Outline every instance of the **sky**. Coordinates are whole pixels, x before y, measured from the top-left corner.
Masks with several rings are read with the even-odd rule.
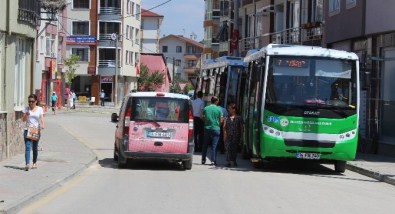
[[[149,10],[153,8],[151,11],[164,16],[164,18],[161,27],[161,37],[164,35],[174,34],[177,35],[182,35],[189,38],[191,34],[196,34],[196,41],[201,41],[204,37],[203,20],[204,22],[204,10],[205,4],[204,0],[141,0],[142,4],[142,8]],[[153,7],[159,6],[156,8]]]

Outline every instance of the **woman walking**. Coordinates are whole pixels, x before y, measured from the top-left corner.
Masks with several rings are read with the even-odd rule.
[[[25,163],[26,161],[25,171],[28,171],[30,167],[30,151],[33,150],[33,162],[32,169],[38,168],[36,164],[38,155],[38,145],[39,139],[41,135],[40,130],[45,128],[45,124],[44,113],[43,109],[37,105],[37,96],[33,94],[28,96],[28,104],[29,106],[25,108],[22,112],[24,113],[22,119],[23,122],[26,122],[24,130],[25,152]],[[37,139],[27,133],[35,129],[39,130]]]
[[[241,142],[241,139],[243,131],[243,122],[241,116],[237,115],[236,103],[230,103],[228,106],[228,111],[229,115],[226,119],[224,123],[224,139],[226,150],[226,159],[227,163],[226,167],[237,167],[236,156],[237,158],[237,150],[238,146]]]

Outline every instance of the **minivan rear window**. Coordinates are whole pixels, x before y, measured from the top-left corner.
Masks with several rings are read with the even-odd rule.
[[[132,97],[132,111],[131,120],[136,121],[153,121],[172,122],[176,122],[189,123],[189,101],[185,99],[181,99],[165,97]]]

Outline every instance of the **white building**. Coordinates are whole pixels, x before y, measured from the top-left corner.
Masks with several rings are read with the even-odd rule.
[[[98,104],[100,90],[104,90],[106,96],[106,100],[118,104],[120,99],[131,90],[137,88],[137,83],[138,71],[137,66],[139,59],[140,48],[141,0],[72,0],[71,7],[68,7],[68,28],[69,35],[67,38],[67,55],[75,54],[80,56],[79,66],[76,73],[78,75],[73,82],[71,88],[75,90],[78,95],[90,97],[95,97],[95,104]],[[118,77],[117,81],[114,79]]]
[[[169,70],[172,77],[179,78],[180,80],[187,81],[188,79],[195,78],[197,74],[195,72],[198,66],[198,62],[200,62],[201,56],[203,49],[203,44],[196,41],[191,38],[187,38],[180,35],[169,35],[160,39],[160,48],[167,60]]]
[[[160,30],[160,29],[164,16],[160,15],[148,10],[142,9],[142,13],[141,16],[142,20],[141,24],[142,30],[142,43],[141,52],[144,53],[158,53],[160,52],[159,48]]]

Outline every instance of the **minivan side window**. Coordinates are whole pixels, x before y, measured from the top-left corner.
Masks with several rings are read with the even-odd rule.
[[[132,103],[132,107],[133,111],[132,115],[131,120],[140,121],[151,121],[176,122],[183,122],[187,123],[189,118],[189,107],[188,100],[184,99],[180,99],[164,97],[134,97]]]

